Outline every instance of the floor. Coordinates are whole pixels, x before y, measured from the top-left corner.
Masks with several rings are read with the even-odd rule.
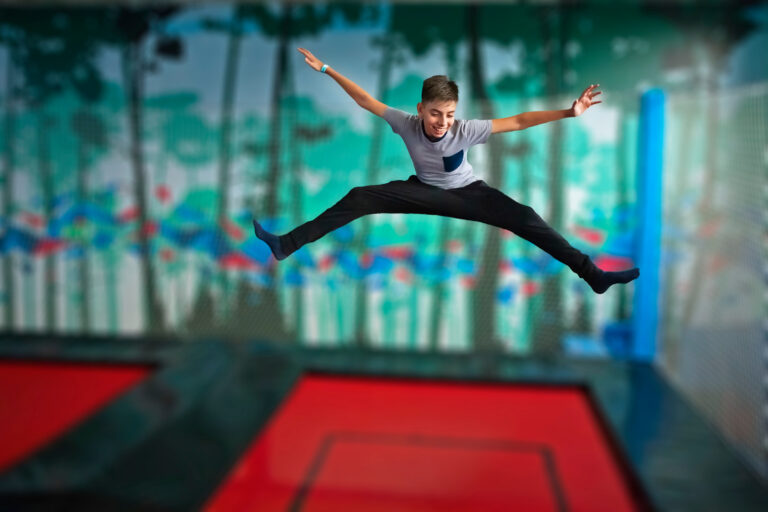
[[[367,510],[506,510],[515,505],[530,510],[768,510],[768,490],[700,416],[666,384],[651,365],[601,360],[535,360],[511,357],[417,354],[290,348],[258,342],[235,344],[212,340],[190,343],[137,339],[14,337],[0,339],[0,414],[18,419],[0,426],[0,503],[3,510]]]

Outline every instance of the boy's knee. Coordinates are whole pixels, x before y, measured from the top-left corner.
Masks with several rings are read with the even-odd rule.
[[[506,213],[505,217],[513,230],[516,231],[532,225],[537,224],[538,219],[540,218],[532,207],[520,204]]]
[[[537,214],[532,207],[515,202],[503,205],[505,206],[499,210],[504,211],[505,215],[517,218],[524,218],[526,219]]]
[[[525,217],[529,219],[537,219],[540,217],[539,216],[535,210],[530,206],[524,205],[522,205],[522,211]]]
[[[367,202],[365,189],[362,187],[353,187],[347,194],[345,197],[345,201],[352,207],[360,207],[364,206]]]

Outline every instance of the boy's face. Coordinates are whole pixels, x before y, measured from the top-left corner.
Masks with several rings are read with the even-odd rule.
[[[441,137],[449,130],[453,123],[456,106],[456,102],[452,101],[442,102],[419,102],[417,105],[418,115],[424,122],[424,127],[427,134],[433,137]]]

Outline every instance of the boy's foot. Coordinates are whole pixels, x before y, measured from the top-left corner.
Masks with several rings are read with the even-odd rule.
[[[258,222],[254,218],[253,223],[256,236],[267,243],[276,259],[279,260],[285,259],[287,256],[283,251],[281,246],[279,237],[264,230]]]
[[[601,294],[605,292],[608,288],[614,284],[620,283],[624,284],[630,282],[639,277],[639,268],[634,268],[629,270],[614,272],[608,272],[600,270],[594,277],[587,281],[590,286],[596,293]]]

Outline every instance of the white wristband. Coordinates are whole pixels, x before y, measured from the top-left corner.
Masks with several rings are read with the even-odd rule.
[[[328,66],[326,65],[328,64],[324,64],[321,69],[320,71],[321,73],[325,73]]]

